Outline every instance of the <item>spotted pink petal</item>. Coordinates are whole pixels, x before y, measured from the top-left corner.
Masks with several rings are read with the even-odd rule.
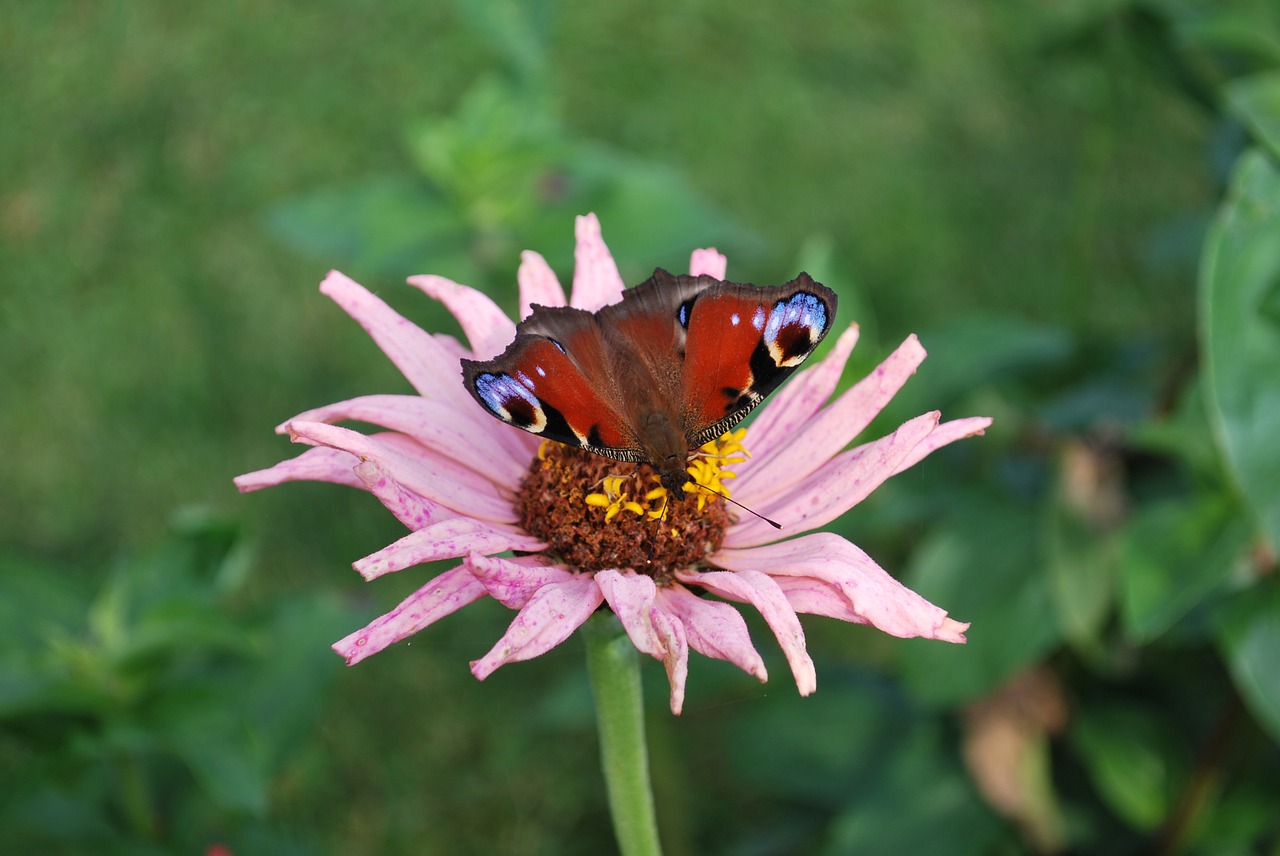
[[[534,551],[545,549],[545,544],[518,529],[467,517],[455,517],[432,523],[353,563],[353,567],[367,580],[430,561],[456,558],[474,553],[493,554],[509,550]]]
[[[356,465],[353,471],[364,487],[374,494],[393,515],[411,530],[419,530],[430,524],[455,516],[454,512],[439,504],[426,499],[406,489],[383,467],[375,462],[366,460]],[[351,457],[344,455],[349,462]]]
[[[838,455],[810,478],[796,485],[784,494],[763,503],[741,491],[742,502],[760,514],[781,523],[787,535],[799,534],[821,526],[835,519],[863,500],[877,487],[896,472],[902,460],[937,427],[939,414],[935,411],[908,421],[891,434]],[[749,516],[730,528],[724,541],[726,547],[748,547],[775,541],[779,534],[761,519]]]
[[[658,610],[679,621],[683,627],[689,647],[707,656],[733,663],[762,682],[767,682],[768,676],[764,662],[752,644],[746,624],[738,610],[726,603],[700,598],[681,585],[673,583],[658,589],[655,601]]]
[[[394,609],[376,619],[368,625],[333,644],[332,648],[345,658],[347,665],[353,665],[403,639],[415,634],[436,621],[485,596],[487,590],[467,571],[460,566],[439,575],[408,597]]]
[[[940,424],[933,432],[904,458],[895,470],[895,475],[913,466],[934,451],[955,441],[973,436],[982,435],[992,422],[990,417],[969,417]]]
[[[540,305],[550,307],[557,307],[566,305],[565,294],[554,272],[540,254],[527,250],[522,253],[521,262],[517,275],[519,290],[520,318],[524,319],[531,314],[533,305]]]
[[[320,290],[336,302],[369,333],[379,347],[391,360],[421,396],[463,404],[471,400],[460,383],[442,382],[446,378],[454,378],[459,371],[456,359],[435,338],[390,308],[387,304],[341,273],[333,270],[321,284]]]
[[[786,597],[789,603],[797,613],[817,615],[851,623],[866,624],[866,620],[854,610],[849,600],[836,586],[811,577],[780,576],[772,578]]]
[[[551,583],[565,582],[576,575],[544,555],[521,556],[509,559],[472,553],[466,560],[465,566],[482,583],[493,598],[511,609],[522,609],[540,588]]]
[[[791,668],[801,695],[807,696],[816,690],[816,671],[813,661],[807,653],[804,631],[797,616],[786,595],[775,580],[764,573],[755,570],[699,572],[691,570],[677,573],[676,577],[683,583],[700,585],[715,594],[733,600],[752,604],[759,611],[775,634]]]
[[[592,312],[621,299],[624,285],[614,260],[602,238],[599,221],[593,213],[576,218],[575,229],[576,238],[575,259],[571,305]]]
[[[793,440],[797,431],[826,403],[839,382],[849,356],[859,337],[859,328],[855,323],[843,332],[828,355],[814,366],[799,371],[764,403],[749,429],[750,446],[759,462],[763,463],[765,457]]]
[[[525,475],[531,457],[527,449],[507,442],[510,428],[476,407],[469,407],[460,412],[456,406],[418,396],[400,395],[369,395],[336,403],[304,412],[278,428],[287,432],[289,424],[299,422],[317,422],[332,423],[348,420],[370,423],[404,434],[503,487],[514,492]]]
[[[413,453],[407,454],[391,442],[397,435],[375,438],[344,428],[317,422],[294,422],[289,425],[294,441],[343,449],[360,460],[371,459],[395,474],[397,481],[410,490],[466,516],[499,523],[516,523],[516,514],[509,496],[502,493],[489,481],[479,478],[475,472],[431,450],[416,444]]]
[[[445,305],[457,320],[467,338],[476,359],[487,360],[502,352],[515,336],[515,325],[490,297],[476,289],[456,283],[444,277],[433,275],[417,275],[408,277],[408,282]]]
[[[854,544],[833,533],[815,533],[795,539],[746,549],[723,549],[709,558],[713,564],[731,571],[757,570],[776,578],[789,577],[813,579],[832,586],[844,597],[860,622],[869,624],[884,632],[901,637],[921,637],[960,642],[966,625],[948,618],[947,613],[897,581]]]
[[[754,459],[751,468],[744,468],[736,486],[736,498],[754,507],[802,482],[844,448],[866,427],[916,370],[925,357],[925,352],[913,334],[868,376],[844,393],[833,403],[783,437],[777,445],[760,452],[753,446]]]
[[[477,679],[483,680],[504,663],[531,659],[547,652],[561,643],[589,618],[602,601],[600,589],[589,574],[577,574],[566,580],[548,584],[539,589],[519,613],[497,644],[483,657],[471,663],[471,671]]]
[[[716,279],[723,280],[727,269],[727,258],[713,248],[694,249],[691,255],[689,271],[692,276],[708,275]]]
[[[238,476],[233,481],[242,494],[293,481],[317,481],[348,485],[352,487],[361,487],[362,483],[353,471],[353,459],[348,453],[325,447],[309,448],[295,457],[283,461],[271,467]]]

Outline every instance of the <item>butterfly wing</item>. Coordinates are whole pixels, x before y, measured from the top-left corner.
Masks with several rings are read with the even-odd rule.
[[[699,292],[688,307],[684,363],[683,424],[691,448],[696,448],[737,424],[796,369],[810,355],[832,327],[837,304],[836,294],[803,273],[786,285],[764,288],[725,282]]]
[[[502,354],[489,361],[462,360],[464,384],[476,401],[498,419],[541,437],[569,444],[618,460],[635,461],[643,459],[633,431],[617,402],[616,388],[609,365],[608,347],[593,313],[566,307],[536,307],[536,311],[518,325],[515,339]]]

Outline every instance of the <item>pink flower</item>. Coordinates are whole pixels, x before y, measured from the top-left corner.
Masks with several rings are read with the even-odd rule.
[[[748,435],[752,457],[737,467],[733,498],[784,526],[780,533],[756,517],[723,515],[722,539],[701,560],[651,575],[625,567],[574,568],[556,560],[561,553],[521,525],[520,501],[542,459],[537,438],[498,421],[476,404],[460,382],[459,358],[488,358],[502,351],[514,336],[514,323],[483,293],[437,276],[412,276],[410,283],[443,303],[457,317],[471,348],[449,337],[425,333],[349,278],[332,271],[320,288],[364,327],[415,388],[417,395],[370,395],[301,413],[276,430],[313,447],[291,460],[235,479],[243,492],[297,480],[333,481],[371,491],[411,532],[353,565],[367,580],[433,560],[459,560],[395,608],[333,646],[352,665],[482,597],[491,596],[519,613],[493,649],[470,665],[479,680],[506,663],[535,657],[558,645],[606,602],[638,649],[664,662],[671,686],[671,710],[679,714],[685,694],[688,648],[732,662],[764,682],[767,671],[733,602],[757,608],[776,636],[802,696],[816,690],[816,675],[797,613],[810,613],[873,626],[892,635],[964,642],[965,625],[899,583],[855,545],[835,534],[815,531],[857,504],[885,480],[953,441],[983,432],[990,419],[970,418],[941,423],[937,411],[916,417],[885,437],[846,449],[923,361],[926,353],[913,335],[861,382],[829,402],[858,335],[850,325],[823,361],[800,372],[762,405]],[[623,283],[593,215],[579,217],[571,305],[593,311],[620,299]],[[518,275],[522,316],[534,305],[565,305],[563,289],[541,255],[525,252]],[[726,259],[713,249],[693,251],[689,272],[724,278]],[[333,423],[354,419],[388,429],[368,436]],[[604,508],[583,506],[594,527],[606,527]],[[615,512],[614,516],[667,527],[678,540],[679,526]],[[712,600],[694,593],[696,587],[719,597]]]

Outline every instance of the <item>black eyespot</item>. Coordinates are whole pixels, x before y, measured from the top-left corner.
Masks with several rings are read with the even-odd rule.
[[[686,330],[688,329],[692,308],[697,296],[695,295],[682,303],[678,308],[677,313],[677,320],[681,327]]]

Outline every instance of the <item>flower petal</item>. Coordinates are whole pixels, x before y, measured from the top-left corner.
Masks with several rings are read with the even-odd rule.
[[[641,574],[611,570],[597,571],[595,577],[609,606],[618,618],[637,649],[660,660],[667,654],[660,637],[655,631],[650,620],[657,589],[652,578]]]
[[[526,250],[522,254],[517,276],[519,287],[520,316],[522,320],[531,314],[533,305],[540,305],[550,307],[557,307],[566,305],[565,294],[555,274],[542,256],[535,252]]]
[[[508,662],[528,660],[547,652],[565,640],[592,614],[602,601],[602,593],[592,577],[586,574],[574,574],[570,579],[548,584],[537,591],[517,616],[501,639],[485,656],[471,663],[471,670],[476,679],[483,680],[500,666]]]
[[[799,427],[812,417],[826,403],[838,384],[849,356],[859,337],[859,327],[853,323],[841,334],[833,348],[823,360],[812,367],[800,371],[766,401],[749,427],[748,435],[749,445],[758,459],[762,460],[773,453],[775,448],[790,442]]]
[[[455,516],[455,512],[408,490],[398,483],[382,465],[366,459],[354,466],[354,472],[364,487],[374,494],[393,515],[411,530],[419,530],[432,523]],[[349,463],[351,456],[342,453]]]
[[[849,444],[892,398],[925,358],[925,351],[913,334],[869,375],[811,418],[786,433],[774,447],[756,452],[750,468],[743,468],[736,486],[737,496],[752,508],[801,482]]]
[[[752,644],[745,621],[737,609],[727,603],[703,599],[676,583],[657,588],[656,603],[659,610],[676,619],[683,625],[689,647],[707,656],[733,663],[762,682],[766,682],[768,678],[764,662]]]
[[[651,611],[650,619],[655,632],[662,643],[665,653],[662,658],[671,689],[669,704],[672,715],[681,715],[686,690],[688,667],[688,644],[683,624],[654,607]]]
[[[990,417],[969,417],[940,424],[936,429],[907,455],[895,470],[895,475],[909,468],[939,448],[961,439],[983,434],[993,421]]]
[[[353,471],[353,460],[347,452],[325,447],[309,448],[293,458],[282,461],[271,467],[238,476],[233,480],[240,492],[245,493],[293,481],[315,481],[336,483],[356,487],[363,487],[362,483]]]
[[[515,491],[528,468],[531,457],[524,449],[503,442],[510,428],[477,408],[469,407],[461,411],[454,405],[417,396],[403,395],[369,395],[336,403],[304,412],[276,429],[286,431],[291,422],[315,422],[332,423],[345,420],[353,420],[374,424],[409,436],[425,447],[436,451],[505,488]]]
[[[663,662],[671,687],[671,711],[678,715],[682,708],[687,678],[688,645],[684,629],[680,621],[664,613],[655,606],[656,588],[652,578],[629,571],[604,570],[596,573],[595,578],[606,600],[637,649]]]
[[[408,282],[442,303],[454,315],[467,338],[476,359],[486,360],[502,352],[515,336],[515,325],[490,297],[476,289],[460,284],[441,276],[431,275],[416,275],[408,277]]]
[[[795,485],[786,493],[767,502],[744,498],[743,502],[760,514],[781,523],[787,535],[808,531],[832,521],[860,502],[897,470],[902,460],[935,429],[939,415],[936,411],[909,420],[891,434],[839,455],[810,478]],[[777,539],[778,532],[758,517],[749,517],[731,527],[724,541],[726,547],[744,547],[767,543]]]
[[[723,549],[711,557],[712,564],[734,571],[757,570],[779,579],[786,577],[815,580],[832,587],[844,597],[856,620],[898,637],[922,637],[957,642],[964,641],[963,630],[969,626],[948,618],[947,613],[897,581],[854,544],[833,533],[818,533],[787,541],[749,549]],[[821,605],[821,593],[810,588],[791,602],[798,609],[809,612],[808,605]]]
[[[592,213],[576,218],[575,227],[576,238],[575,259],[571,305],[592,312],[620,300],[624,285],[614,260],[602,238],[598,218]]]
[[[446,400],[460,405],[471,400],[461,383],[442,382],[443,378],[455,378],[460,370],[457,361],[435,338],[393,310],[384,302],[346,276],[336,271],[332,271],[321,284],[320,290],[336,302],[369,333],[379,347],[392,361],[416,390],[425,397]]]
[[[713,248],[701,248],[694,250],[691,254],[689,270],[691,276],[707,275],[720,280],[724,280],[727,267],[727,260],[725,256]]]
[[[804,631],[797,616],[786,595],[773,578],[764,573],[753,570],[743,570],[736,572],[701,572],[693,571],[677,572],[676,576],[681,582],[698,585],[722,597],[751,604],[756,607],[775,634],[791,668],[801,695],[807,696],[816,690],[816,668],[807,652]]]
[[[460,566],[439,575],[404,600],[394,609],[376,619],[368,625],[333,644],[332,648],[346,659],[347,665],[353,665],[403,639],[416,633],[443,617],[485,596],[485,588]]]
[[[465,566],[482,583],[493,598],[509,608],[522,609],[539,589],[551,583],[562,582],[576,575],[561,565],[556,564],[544,554],[511,558],[502,558],[474,553],[465,560]]]
[[[471,470],[400,435],[392,434],[375,438],[344,428],[317,422],[291,422],[288,427],[295,441],[341,449],[360,459],[371,459],[379,463],[399,482],[414,493],[441,504],[465,516],[503,523],[515,523],[516,514],[510,497],[501,494],[491,481],[480,478]],[[397,436],[404,442],[395,443]]]
[[[503,552],[507,550],[538,551],[545,549],[545,545],[536,538],[511,527],[507,527],[467,517],[454,517],[433,523],[412,532],[389,545],[353,563],[353,567],[367,580],[426,562],[467,556],[473,553],[488,554]]]

